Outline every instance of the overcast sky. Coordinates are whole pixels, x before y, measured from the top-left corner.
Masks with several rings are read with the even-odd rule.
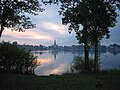
[[[61,17],[58,12],[59,8],[59,6],[57,5],[49,5],[47,6],[43,6],[45,9],[45,11],[41,13],[40,12],[38,16],[31,16],[30,15],[32,22],[36,24],[36,28],[29,30],[31,29],[29,29],[24,32],[11,31],[10,29],[5,29],[3,33],[2,38],[0,40],[8,41],[12,42],[16,41],[20,44],[26,44],[39,45],[40,44],[48,46],[52,44],[53,44],[54,40],[56,40],[58,45],[76,45],[78,41],[76,40],[74,31],[70,34],[68,33],[67,26],[62,25],[61,21]],[[117,18],[118,22],[114,28],[109,31],[111,31],[110,34],[110,38],[108,39],[103,39],[101,43],[102,44],[107,45],[114,44],[112,43],[120,44],[120,16]],[[120,10],[118,13],[120,14]]]

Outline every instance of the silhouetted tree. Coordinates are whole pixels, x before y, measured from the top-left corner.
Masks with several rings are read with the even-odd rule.
[[[113,2],[113,0],[91,0],[88,5],[89,5],[91,14],[90,19],[91,17],[91,22],[90,27],[91,25],[90,31],[90,35],[91,43],[94,47],[94,71],[97,71],[98,61],[98,45],[101,39],[105,36],[108,38],[109,38],[109,28],[114,27],[116,22],[117,22],[116,20],[117,14],[116,9],[117,9],[116,5],[117,6],[116,2]]]
[[[85,69],[89,71],[90,70],[89,65],[89,42],[90,44],[89,39],[89,35],[90,23],[89,19],[90,19],[89,13],[90,14],[88,5],[86,1],[81,1],[77,2],[77,1],[70,0],[68,1],[62,2],[60,14],[62,14],[63,18],[62,19],[62,23],[66,25],[69,25],[69,28],[68,29],[70,33],[73,29],[76,32],[77,38],[79,41],[79,43],[83,43],[84,45],[84,51]],[[81,31],[80,27],[82,24],[83,28]]]
[[[24,50],[25,49],[20,49],[16,44],[12,44],[8,42],[3,42],[1,43],[0,44],[0,70],[7,72],[12,72],[26,74],[34,74],[34,70],[38,64],[32,61],[36,60],[36,58],[33,54],[29,52]]]
[[[23,29],[28,29],[33,28],[36,26],[29,20],[31,19],[27,16],[26,15],[27,13],[33,15],[37,15],[37,12],[41,12],[44,10],[41,7],[41,6],[38,0],[0,0],[0,28],[1,26],[0,31],[0,38],[4,29],[4,27],[11,28],[13,29],[11,30],[24,31]]]
[[[106,35],[108,38],[109,36],[109,29],[110,27],[114,27],[116,22],[117,13],[116,12],[117,7],[118,7],[118,9],[120,4],[118,0],[99,0],[82,0],[78,1],[70,0],[63,0],[62,2],[60,14],[62,14],[63,18],[62,19],[63,24],[68,25],[69,25],[69,32],[72,32],[70,31],[75,30],[77,37],[78,41],[84,43],[85,59],[85,68],[88,69],[89,69],[89,44],[92,44],[94,47],[95,52],[94,59],[94,69],[96,72],[98,61],[98,44],[101,39]],[[79,30],[80,25],[84,26],[83,27],[83,30]]]

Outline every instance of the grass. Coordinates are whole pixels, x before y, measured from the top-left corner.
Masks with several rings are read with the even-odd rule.
[[[24,75],[8,74],[6,74],[0,73],[0,90],[120,90],[120,72],[115,73],[109,72],[111,73],[106,72],[102,73],[90,73],[74,74],[67,74],[58,76],[58,75],[44,76],[40,76]],[[96,88],[95,85],[97,81],[102,81],[103,85],[102,87]]]

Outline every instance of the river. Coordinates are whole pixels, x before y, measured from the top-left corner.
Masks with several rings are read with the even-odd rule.
[[[41,51],[33,51],[32,53],[39,58],[36,59],[42,64],[40,66],[36,66],[38,67],[35,69],[35,74],[39,76],[42,75],[58,74],[63,74],[61,73],[69,72],[70,70],[70,63],[72,62],[74,57],[80,55],[78,56],[82,56],[85,54],[81,51],[58,51],[48,50],[45,50]],[[101,69],[109,69],[120,68],[120,53],[115,53],[105,52],[101,52],[100,55]],[[94,55],[91,51],[90,56],[92,59]]]

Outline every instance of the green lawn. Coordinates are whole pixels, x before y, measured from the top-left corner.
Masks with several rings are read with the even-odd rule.
[[[77,74],[71,75],[73,74],[57,76],[52,75],[54,76],[37,76],[23,75],[7,74],[1,74],[0,72],[0,90],[120,90],[120,73],[103,73],[105,74],[101,73],[97,73]],[[96,88],[95,86],[97,81],[102,81],[103,85],[102,87]]]

